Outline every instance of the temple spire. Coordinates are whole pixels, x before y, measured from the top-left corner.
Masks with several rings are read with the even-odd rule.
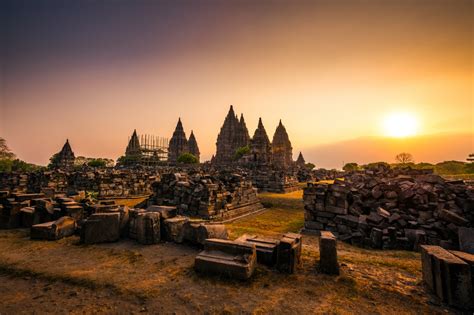
[[[196,138],[192,130],[190,136],[188,140],[188,152],[194,155],[198,160],[199,162],[200,158],[200,153]]]
[[[188,151],[188,143],[183,127],[182,123],[180,117],[173,133],[172,137],[169,142],[168,153],[168,161],[173,163],[177,162],[180,155]]]

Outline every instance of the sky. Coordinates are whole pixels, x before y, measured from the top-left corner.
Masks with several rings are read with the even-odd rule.
[[[371,1],[140,1],[7,1],[0,1],[0,134],[18,157],[32,163],[43,164],[69,139],[76,156],[117,158],[124,153],[128,138],[134,132],[170,137],[180,116],[187,135],[193,130],[201,150],[201,160],[207,160],[214,154],[217,135],[231,103],[238,114],[243,113],[252,136],[260,116],[271,139],[280,118],[289,133],[295,159],[300,150],[307,159],[320,167],[340,167],[343,161],[371,162],[382,159],[392,162],[395,150],[412,150],[416,160],[434,162],[450,159],[464,160],[474,149],[473,58],[473,2],[460,0],[406,1],[377,0]],[[392,113],[407,113],[416,118],[418,125],[416,137],[393,139],[386,136],[382,123]],[[378,149],[377,155],[359,154]],[[418,141],[432,145],[417,146]]]

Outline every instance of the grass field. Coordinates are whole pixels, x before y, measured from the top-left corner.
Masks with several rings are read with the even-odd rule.
[[[28,240],[29,230],[2,230],[0,234],[0,314],[12,314],[38,312],[81,313],[130,313],[137,312],[189,314],[233,314],[240,313],[263,314],[377,314],[439,314],[453,311],[436,304],[425,291],[421,283],[420,258],[418,253],[399,251],[378,251],[362,249],[338,242],[338,251],[341,276],[329,276],[318,273],[317,262],[319,258],[318,238],[314,236],[303,236],[302,264],[296,274],[286,275],[262,266],[258,267],[251,281],[244,282],[214,277],[205,277],[194,272],[193,267],[194,257],[200,250],[187,245],[168,243],[144,246],[126,239],[116,243],[85,246],[80,244],[77,236],[54,242]],[[261,213],[247,217],[227,225],[232,239],[244,233],[275,237],[287,231],[297,232],[303,225],[303,208],[300,191],[287,194],[261,194],[263,203],[273,206]]]

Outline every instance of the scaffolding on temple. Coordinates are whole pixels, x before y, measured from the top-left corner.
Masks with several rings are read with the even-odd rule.
[[[128,140],[128,144],[122,164],[129,165],[156,166],[157,165],[162,164],[167,161],[168,157],[169,138],[145,134],[139,135],[134,131],[132,135]]]

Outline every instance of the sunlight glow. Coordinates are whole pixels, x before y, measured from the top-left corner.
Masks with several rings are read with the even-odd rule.
[[[418,120],[415,115],[408,113],[392,113],[387,115],[383,122],[383,127],[385,135],[391,137],[401,138],[416,135],[419,127]]]

